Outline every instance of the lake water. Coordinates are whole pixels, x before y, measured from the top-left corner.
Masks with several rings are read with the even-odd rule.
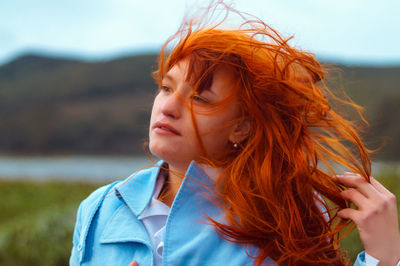
[[[92,156],[70,156],[38,157],[26,157],[0,156],[0,177],[8,179],[27,179],[42,180],[51,179],[74,180],[79,180],[103,182],[124,179],[134,172],[145,166],[149,166],[153,163],[145,157],[114,157]],[[373,164],[373,174],[376,175],[380,172],[385,171],[397,172],[400,176],[400,163],[385,163],[381,162]]]
[[[152,165],[151,161],[144,157],[122,157],[82,156],[28,157],[24,157],[0,156],[0,177],[8,179],[29,179],[42,180],[51,179],[74,180],[99,181],[99,182],[123,179],[144,166]]]

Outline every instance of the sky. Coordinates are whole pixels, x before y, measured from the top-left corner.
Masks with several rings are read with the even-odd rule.
[[[13,0],[11,1],[0,1],[0,65],[28,52],[38,52],[42,54],[57,56],[65,56],[87,60],[104,60],[120,56],[152,51],[157,51],[165,40],[177,30],[185,13],[200,5],[207,5],[208,0],[43,0]],[[351,64],[357,64],[400,65],[400,0],[228,0],[235,8],[257,16],[287,37],[294,36],[291,44],[301,49],[315,53],[318,57]]]

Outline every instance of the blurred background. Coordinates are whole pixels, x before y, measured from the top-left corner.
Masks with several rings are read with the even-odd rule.
[[[77,205],[95,188],[110,181],[124,178],[142,166],[151,163],[145,156],[143,144],[146,139],[151,106],[156,87],[150,75],[155,68],[157,53],[163,42],[177,30],[186,11],[193,10],[193,6],[207,5],[208,1],[163,0],[96,0],[42,1],[16,0],[0,2],[0,196],[0,265],[66,265],[71,247],[71,237]],[[343,88],[355,102],[365,107],[367,120],[371,123],[362,136],[371,148],[383,147],[374,155],[374,174],[400,198],[400,68],[399,1],[346,0],[299,0],[233,0],[228,2],[238,9],[257,16],[288,37],[293,36],[292,45],[315,54],[318,59],[336,70],[328,82],[332,88]],[[352,260],[362,247],[354,231],[342,244]]]

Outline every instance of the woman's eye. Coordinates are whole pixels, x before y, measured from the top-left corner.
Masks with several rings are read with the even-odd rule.
[[[192,98],[193,100],[199,103],[208,103],[208,100],[202,97],[197,95],[193,95]]]
[[[166,92],[170,92],[171,89],[169,87],[165,86],[161,86],[160,89],[162,91]]]

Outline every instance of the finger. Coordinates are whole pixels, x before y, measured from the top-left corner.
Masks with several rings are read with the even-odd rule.
[[[355,189],[351,188],[345,190],[340,193],[342,197],[346,200],[350,201],[354,203],[358,209],[362,210],[368,208],[369,204],[369,202],[367,198],[362,194],[358,191]]]
[[[377,193],[376,189],[363,177],[361,175],[352,173],[346,173],[343,175],[338,175],[336,176],[338,181],[344,185],[351,188],[355,188],[361,192],[364,196],[368,198],[372,197],[375,193]]]
[[[362,176],[360,174],[348,172],[346,172],[342,175],[337,175],[338,180],[346,186],[356,188],[362,184],[368,184],[368,181]]]
[[[136,261],[132,261],[128,266],[138,266],[138,263]]]
[[[350,219],[356,223],[357,224],[358,219],[360,215],[360,212],[356,210],[349,208],[345,208],[347,209],[343,209],[337,212],[337,216],[338,216],[343,219]]]

